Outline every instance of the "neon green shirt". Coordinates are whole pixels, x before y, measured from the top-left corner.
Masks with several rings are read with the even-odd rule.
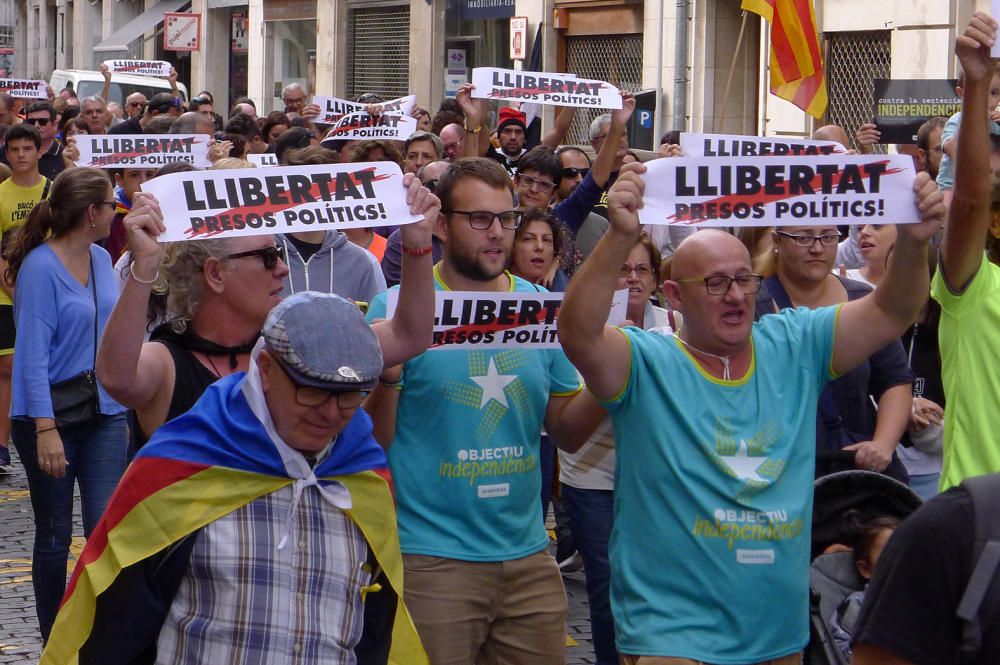
[[[932,295],[942,307],[939,337],[942,365],[942,376],[947,402],[944,435],[944,452],[940,486],[942,491],[960,483],[964,478],[1000,471],[1000,439],[996,418],[1000,394],[1000,268],[987,260],[984,253],[981,265],[965,290],[956,295],[945,282],[940,269],[932,281]]]

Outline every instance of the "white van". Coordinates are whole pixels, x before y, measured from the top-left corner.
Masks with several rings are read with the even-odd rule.
[[[136,92],[142,92],[149,100],[154,94],[171,91],[169,82],[162,78],[113,73],[112,75],[108,102],[117,102],[123,105],[126,97]],[[79,98],[101,94],[104,84],[104,78],[100,71],[86,70],[68,70],[56,69],[52,73],[49,83],[56,94],[68,85],[74,90]],[[188,99],[188,90],[184,84],[177,83],[184,101]]]

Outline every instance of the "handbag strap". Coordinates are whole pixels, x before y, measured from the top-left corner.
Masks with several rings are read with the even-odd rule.
[[[93,258],[91,254],[90,259],[90,282],[95,310],[94,319],[94,335],[93,358],[93,371],[96,372],[96,358],[98,338],[98,307],[96,289],[96,276],[93,267]]]
[[[41,196],[40,201],[47,199],[52,183],[52,181],[46,177],[45,182]]]

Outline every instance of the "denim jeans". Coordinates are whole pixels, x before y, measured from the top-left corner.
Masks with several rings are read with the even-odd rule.
[[[591,630],[597,665],[619,665],[619,655],[615,646],[615,630],[610,605],[610,568],[608,550],[610,537],[614,519],[614,491],[579,489],[564,484],[561,489],[563,506],[568,516],[576,547],[583,559],[591,621]]]
[[[68,556],[72,535],[74,483],[79,483],[84,533],[87,538],[99,520],[125,469],[126,463],[127,431],[125,413],[112,416],[101,416],[96,424],[60,431],[67,462],[66,476],[56,479],[38,467],[35,428],[33,420],[16,419],[12,424],[12,438],[27,477],[35,523],[35,534],[32,563],[32,578],[39,626],[43,640],[47,640],[66,586]]]

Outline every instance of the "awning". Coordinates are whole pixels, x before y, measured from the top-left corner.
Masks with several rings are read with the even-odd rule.
[[[165,13],[176,12],[186,5],[190,4],[190,0],[162,0],[117,30],[93,48],[94,52],[127,51],[131,42],[154,28],[162,22]]]

